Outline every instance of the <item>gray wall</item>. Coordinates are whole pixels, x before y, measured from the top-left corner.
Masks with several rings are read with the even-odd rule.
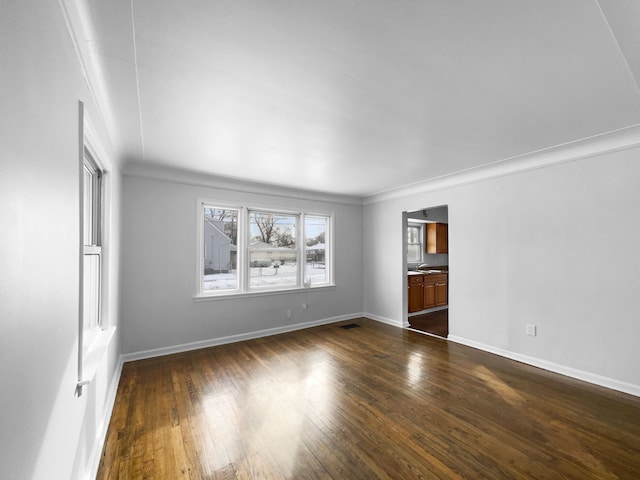
[[[135,353],[282,327],[361,313],[363,309],[362,278],[362,206],[280,197],[274,195],[252,194],[193,185],[134,177],[124,177],[123,202],[123,281],[122,285],[123,317],[123,353]],[[199,301],[194,300],[196,285],[196,252],[197,198],[271,206],[279,208],[335,212],[335,280],[336,288],[292,293]],[[286,318],[286,309],[292,309],[293,318]],[[302,302],[310,306],[302,311]]]
[[[640,352],[637,347],[640,329],[637,313],[637,293],[640,289],[640,223],[637,219],[637,207],[640,203],[640,149],[636,148],[483,181],[380,201],[365,206],[364,219],[365,257],[387,256],[386,266],[364,262],[365,311],[377,316],[397,321],[405,317],[402,254],[402,213],[432,205],[448,205],[449,209],[450,334],[460,341],[509,352],[570,371],[585,372],[597,381],[599,376],[640,393]],[[538,325],[538,336],[525,335],[525,324]]]
[[[0,9],[0,56],[2,60],[0,134],[0,375],[0,479],[63,479],[80,478],[88,472],[91,455],[95,454],[104,418],[108,415],[107,398],[115,374],[119,353],[116,337],[97,366],[97,373],[81,398],[75,395],[78,364],[79,218],[79,193],[78,100],[84,100],[93,121],[100,119],[92,104],[58,2],[36,1],[32,2],[2,2]],[[116,241],[110,245],[112,281],[109,297],[112,326],[117,326],[118,299],[116,279],[118,275],[119,175],[117,171],[113,175],[114,194],[113,226]]]

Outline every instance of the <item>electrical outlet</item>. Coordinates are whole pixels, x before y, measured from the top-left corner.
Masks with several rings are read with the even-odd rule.
[[[290,309],[289,308],[286,312],[286,314],[287,318],[291,318],[292,316],[292,310]]]
[[[537,332],[536,325],[528,324],[526,326],[526,334],[530,336],[536,336]]]

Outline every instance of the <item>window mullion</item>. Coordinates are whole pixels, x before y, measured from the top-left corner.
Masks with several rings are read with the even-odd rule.
[[[198,287],[201,295],[205,290],[204,286],[205,282],[204,270],[205,264],[206,249],[204,235],[204,230],[205,212],[206,206],[204,202],[199,202],[198,229],[197,235],[198,247]]]
[[[249,241],[248,237],[249,233],[249,225],[248,227],[249,217],[248,210],[246,207],[242,207],[239,213],[237,239],[239,244],[237,248],[238,252],[237,267],[239,282],[239,290],[242,292],[247,292],[248,290],[250,272],[248,259],[249,255]]]
[[[298,277],[297,286],[301,287],[305,285],[306,271],[306,232],[305,227],[306,215],[303,211],[298,217],[298,242],[297,246],[298,262]]]

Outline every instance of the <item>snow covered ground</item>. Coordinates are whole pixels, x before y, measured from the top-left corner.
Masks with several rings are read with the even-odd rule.
[[[276,269],[272,266],[268,267],[250,267],[250,287],[277,286],[296,286],[296,276],[297,264],[285,264]],[[237,288],[237,277],[235,272],[231,273],[225,273],[204,275],[204,283],[203,287],[205,291]],[[326,272],[324,264],[313,264],[311,263],[307,265],[306,274],[306,280],[310,279],[312,284],[317,283],[324,283],[326,280]]]

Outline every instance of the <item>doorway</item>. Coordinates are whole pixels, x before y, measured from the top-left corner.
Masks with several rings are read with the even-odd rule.
[[[405,269],[407,273],[407,298],[406,307],[408,327],[414,330],[447,339],[449,331],[449,270],[448,205],[443,205],[404,212],[405,245]]]

